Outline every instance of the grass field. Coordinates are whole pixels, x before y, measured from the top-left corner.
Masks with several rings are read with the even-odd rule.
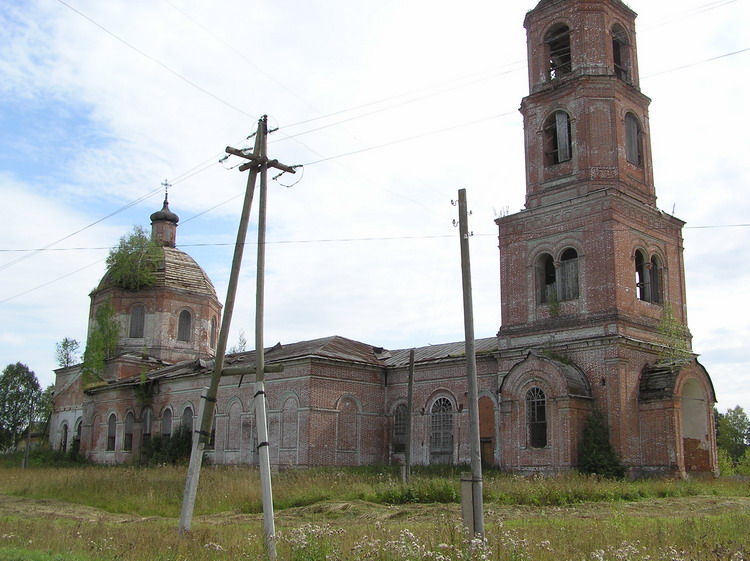
[[[378,561],[403,560],[591,560],[750,560],[750,480],[679,480],[605,481],[573,474],[552,478],[524,478],[498,473],[484,474],[486,541],[467,541],[460,524],[459,470],[417,470],[410,486],[403,485],[395,469],[373,468],[285,470],[273,475],[279,559],[299,561],[366,559]],[[185,479],[185,467],[87,467],[0,469],[0,561],[18,560],[41,561],[137,560],[192,561],[264,558],[258,472],[251,468],[209,468],[203,469],[191,534],[179,537],[176,530]]]

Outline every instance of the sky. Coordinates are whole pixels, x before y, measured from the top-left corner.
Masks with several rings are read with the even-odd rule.
[[[246,178],[236,157],[220,162],[226,146],[249,147],[260,116],[269,115],[269,156],[301,170],[269,182],[265,332],[266,345],[337,335],[393,349],[463,340],[464,335],[456,200],[459,188],[467,190],[476,337],[493,337],[500,326],[499,263],[495,217],[524,207],[525,185],[521,99],[528,94],[524,17],[537,0],[468,0],[460,4],[422,0],[301,1],[181,0],[22,0],[0,3],[0,365],[27,363],[44,387],[54,381],[55,344],[67,336],[85,343],[90,292],[104,274],[107,251],[136,224],[149,229],[149,214],[161,208],[166,180],[171,210],[180,216],[176,243],[206,270],[224,301]],[[750,84],[750,3],[746,0],[631,0],[627,4],[639,14],[637,42],[642,92],[651,98],[650,127],[658,207],[683,219],[689,323],[694,349],[713,378],[720,411],[739,404],[750,412],[750,228],[750,136],[745,125]],[[252,347],[254,322],[255,244],[245,254],[229,346],[237,342],[241,328]],[[254,216],[248,240],[255,238]]]

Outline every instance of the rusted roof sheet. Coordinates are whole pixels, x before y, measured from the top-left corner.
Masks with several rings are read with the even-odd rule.
[[[641,377],[639,389],[639,400],[644,401],[667,399],[673,398],[676,380],[681,368],[685,364],[685,360],[666,360],[646,367]]]

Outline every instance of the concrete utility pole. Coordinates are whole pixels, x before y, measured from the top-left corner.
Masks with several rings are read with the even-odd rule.
[[[482,475],[478,404],[478,389],[476,367],[475,338],[473,320],[473,307],[469,247],[468,215],[467,211],[466,190],[461,188],[458,193],[459,219],[464,316],[466,365],[468,382],[468,404],[470,423],[470,452],[471,474],[470,480],[462,475],[462,489],[467,488],[465,499],[462,492],[462,503],[464,515],[464,522],[472,536],[484,537],[483,499],[482,494]]]
[[[264,115],[259,121],[252,152],[227,147],[225,152],[250,160],[238,168],[241,172],[250,169],[235,247],[221,327],[210,385],[202,398],[203,411],[200,428],[197,432],[198,443],[193,447],[183,501],[179,530],[184,533],[190,530],[204,447],[210,437],[219,383],[222,376],[256,373],[256,424],[258,429],[261,452],[261,483],[263,487],[263,503],[267,554],[272,561],[276,560],[275,537],[269,463],[268,458],[267,426],[265,412],[264,392],[258,392],[258,382],[263,387],[265,373],[262,336],[263,300],[262,295],[256,299],[260,304],[256,310],[256,328],[261,325],[260,340],[256,331],[256,366],[250,369],[232,369],[223,367],[246,237],[256,178],[261,174],[261,207],[259,225],[258,290],[263,288],[263,265],[265,258],[265,208],[266,172],[269,166],[295,174],[294,168],[281,164],[276,160],[269,161],[266,155],[267,119]],[[257,406],[258,401],[262,402],[262,407]],[[266,459],[265,466],[263,460],[264,454]]]

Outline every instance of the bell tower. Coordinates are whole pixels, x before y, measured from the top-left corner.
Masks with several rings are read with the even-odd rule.
[[[684,222],[657,209],[652,164],[648,109],[650,101],[640,90],[634,12],[620,0],[541,0],[526,16],[529,94],[521,103],[524,126],[526,180],[526,207],[517,213],[498,218],[500,259],[501,325],[498,335],[499,385],[503,467],[517,471],[558,470],[577,466],[580,432],[587,413],[595,408],[605,412],[612,442],[628,469],[635,473],[713,472],[716,468],[715,441],[711,411],[715,398],[709,375],[692,354],[687,324],[682,229]],[[685,329],[678,342],[663,328],[666,320]]]

